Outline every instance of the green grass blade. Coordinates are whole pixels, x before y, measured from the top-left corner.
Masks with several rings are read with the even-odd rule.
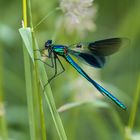
[[[0,57],[1,55],[0,64],[0,139],[8,140],[8,135],[6,122],[6,118],[4,105],[3,92],[4,94],[3,87],[3,80],[4,76],[3,78],[4,70],[3,55],[3,46],[0,46]]]
[[[20,28],[19,31],[23,41],[28,52],[34,64],[33,48],[32,50],[31,46],[32,48],[32,36],[30,28]]]
[[[25,71],[26,89],[27,96],[27,100],[29,116],[30,131],[31,135],[31,139],[33,139],[34,140],[40,138],[38,137],[42,137],[42,140],[45,140],[46,138],[46,130],[44,125],[46,123],[42,120],[44,120],[44,115],[42,113],[42,107],[41,105],[42,99],[41,95],[38,90],[37,82],[37,78],[36,74],[35,69],[33,70],[31,69],[32,65],[30,62],[29,55],[31,58],[33,63],[34,61],[33,52],[32,45],[33,47],[32,40],[32,36],[30,28],[20,28],[19,31],[21,35],[23,41],[25,45],[24,48],[24,55]],[[43,129],[40,134],[40,126],[41,124],[41,129]],[[44,124],[42,124],[43,122]],[[35,80],[32,80],[33,79]]]
[[[35,123],[36,125],[36,119],[34,113],[35,115],[34,110],[33,94],[32,83],[32,79],[31,68],[30,68],[31,66],[29,57],[28,53],[25,48],[26,47],[23,47],[24,57],[25,74],[26,90],[27,97],[28,111],[29,120],[30,132],[31,140],[37,140],[36,132],[36,128]]]
[[[138,108],[140,93],[140,75],[139,75],[137,84],[136,91],[135,93],[133,102],[132,107],[130,114],[128,125],[126,128],[125,133],[125,140],[130,140],[133,134],[134,135],[133,133],[132,135],[132,131],[134,126],[135,121]]]
[[[58,112],[57,111],[55,104],[55,103],[52,92],[50,85],[49,85],[45,88],[44,93],[44,95],[49,107],[54,123],[59,136],[60,140],[67,140],[67,138],[62,122]],[[37,65],[40,79],[41,84],[43,89],[44,89],[44,85],[46,84],[48,80],[44,65],[43,63],[39,61],[35,61],[35,65]],[[41,58],[41,57],[40,53],[36,51],[35,53],[35,57],[37,58]],[[39,49],[38,46],[36,39],[35,42],[35,49]]]
[[[136,115],[138,107],[139,100],[140,94],[140,76],[139,76],[137,84],[136,91],[134,98],[131,112],[129,120],[129,127],[132,129],[134,125]]]
[[[45,88],[45,90],[44,95],[47,102],[49,106],[50,111],[52,115],[53,120],[55,124],[56,129],[61,140],[67,140],[67,139],[64,128],[63,127],[61,119],[57,111],[54,100],[52,93],[52,91],[49,85]],[[35,61],[35,68],[37,68],[37,70],[40,80],[42,87],[43,89],[48,79],[46,73],[45,68],[43,63],[39,61]],[[27,28],[23,28],[25,29],[19,29],[23,40],[24,41],[26,41],[26,40],[30,42],[33,40],[30,38],[27,39],[26,34],[29,38],[30,37],[31,31],[31,29]],[[24,44],[25,44],[28,51],[29,53],[29,51],[32,47],[30,46],[32,43],[26,43],[24,42]],[[38,51],[35,51],[35,58],[41,58],[41,56],[39,52]],[[37,44],[37,40],[36,42],[34,35],[33,38],[35,42],[36,43],[33,43],[36,46],[34,47],[32,48],[35,48],[37,50],[39,49]],[[32,57],[30,54],[32,53],[30,53],[28,54]],[[29,47],[31,48],[29,50],[28,46]],[[26,30],[28,31],[25,31]]]

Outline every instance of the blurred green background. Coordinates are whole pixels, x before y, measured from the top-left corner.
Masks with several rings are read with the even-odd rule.
[[[68,103],[77,103],[81,104],[59,113],[60,114],[69,140],[115,140],[125,140],[125,135],[129,135],[129,132],[125,130],[129,124],[130,117],[133,106],[134,100],[136,93],[140,91],[136,91],[140,86],[138,79],[140,75],[140,15],[140,0],[119,0],[115,1],[111,0],[94,0],[92,9],[96,7],[97,10],[95,19],[92,19],[96,25],[96,30],[94,31],[87,30],[83,33],[76,31],[69,33],[65,27],[69,28],[69,24],[64,26],[61,19],[64,15],[64,11],[55,12],[36,28],[35,33],[40,48],[44,48],[44,42],[48,39],[54,39],[55,43],[62,44],[71,44],[82,41],[91,41],[114,37],[125,37],[129,38],[131,42],[127,47],[123,48],[117,53],[107,59],[108,62],[102,70],[90,68],[90,67],[82,65],[84,69],[89,75],[100,83],[117,97],[128,107],[127,111],[124,111],[108,100],[101,96],[99,92],[83,78],[70,66],[62,59],[62,61],[66,70],[61,76],[52,81],[51,86],[57,109]],[[3,126],[7,126],[3,132],[7,132],[10,140],[26,140],[30,139],[26,94],[25,89],[24,67],[23,56],[22,41],[18,30],[21,26],[22,16],[22,1],[16,0],[12,1],[2,0],[0,2],[0,120],[0,140],[3,136],[2,132]],[[32,4],[33,24],[35,25],[52,10],[59,6],[60,1],[54,0],[51,1],[47,0],[32,0]],[[48,140],[55,140],[59,139],[48,109],[47,104],[43,104],[46,108],[46,126],[47,130],[46,134]],[[138,99],[137,109],[134,120],[134,125],[132,131],[131,139],[140,140],[140,109],[139,107],[140,103]],[[52,74],[52,70],[47,68],[47,71],[49,78]]]

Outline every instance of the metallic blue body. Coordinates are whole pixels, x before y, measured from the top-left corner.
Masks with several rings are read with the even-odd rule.
[[[65,55],[65,51],[63,51],[67,49],[65,46],[61,45],[53,45],[52,48],[55,53],[61,56],[64,56]]]
[[[67,56],[66,54],[64,58],[78,71],[83,77],[84,77],[92,84],[101,92],[99,93],[103,93],[102,94],[107,96],[108,97],[118,105],[125,110],[126,110],[126,106],[122,103],[115,97],[105,89],[92,79],[88,76],[80,66],[76,63],[74,61],[70,56],[70,55],[67,54]]]
[[[127,39],[119,38],[109,38],[111,39],[107,39],[93,42],[89,43],[85,43],[75,44],[73,49],[63,45],[53,45],[51,40],[48,40],[45,44],[45,49],[48,49],[49,56],[51,56],[51,53],[53,53],[55,57],[54,58],[56,64],[56,59],[59,61],[63,69],[64,71],[64,69],[57,55],[62,57],[71,65],[85,78],[102,94],[108,97],[120,107],[125,110],[127,109],[125,105],[122,103],[114,96],[100,85],[88,76],[80,66],[72,59],[71,55],[75,56],[78,60],[81,60],[81,62],[85,62],[84,63],[97,68],[102,68],[104,65],[105,61],[105,57],[114,53],[123,45],[125,45],[128,41]]]

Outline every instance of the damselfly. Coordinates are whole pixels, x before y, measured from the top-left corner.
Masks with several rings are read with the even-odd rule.
[[[44,56],[47,57],[51,59],[51,65],[50,65],[46,63],[45,64],[55,69],[55,74],[49,79],[47,84],[45,86],[54,78],[59,75],[65,71],[65,69],[60,60],[58,56],[60,56],[62,57],[85,78],[102,94],[107,96],[108,97],[120,107],[125,110],[126,110],[126,106],[108,91],[100,85],[95,81],[89,77],[81,67],[73,60],[72,56],[76,57],[79,60],[93,67],[100,68],[102,68],[104,65],[106,60],[106,56],[108,56],[118,51],[120,47],[125,45],[129,40],[125,38],[109,38],[111,39],[107,39],[93,42],[83,42],[76,44],[68,46],[62,45],[56,45],[52,43],[52,40],[48,40],[45,44],[45,48],[44,48],[40,51],[44,52],[43,51],[47,50],[48,53],[49,54]],[[57,59],[62,68],[62,70],[59,74],[57,71],[57,65],[56,61]],[[37,60],[42,60],[40,59],[39,59]]]

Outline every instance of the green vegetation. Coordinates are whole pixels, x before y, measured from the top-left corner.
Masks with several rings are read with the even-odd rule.
[[[139,53],[140,49],[139,45],[140,41],[139,37],[140,33],[140,1],[136,0],[132,1],[128,0],[121,1],[121,0],[114,1],[110,0],[95,0],[92,2],[89,0],[82,1],[76,0],[80,3],[71,4],[74,0],[47,1],[43,0],[24,0],[6,1],[2,0],[0,6],[0,67],[0,140],[8,140],[10,139],[17,140],[76,140],[136,140],[140,139],[140,112],[139,108],[140,100],[140,57]],[[126,37],[130,39],[130,43],[126,48],[121,48],[119,52],[108,58],[105,67],[101,70],[91,68],[88,66],[81,65],[84,69],[92,78],[96,80],[126,105],[128,109],[125,111],[121,109],[109,100],[104,97],[90,84],[83,78],[66,62],[61,59],[66,69],[66,72],[54,79],[44,90],[44,86],[47,82],[48,78],[53,75],[54,70],[46,66],[40,61],[35,61],[36,58],[41,58],[40,52],[35,50],[43,48],[46,40],[51,39],[57,44],[71,44],[83,41],[91,41],[108,38],[115,37]],[[46,62],[51,62],[47,58]]]

